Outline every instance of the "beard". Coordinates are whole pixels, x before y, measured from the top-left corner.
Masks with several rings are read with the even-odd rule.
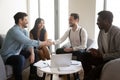
[[[73,27],[74,25],[75,24],[70,24],[70,27]]]
[[[27,26],[24,26],[24,28],[27,28]]]
[[[28,24],[24,24],[23,27],[26,28],[28,27]]]

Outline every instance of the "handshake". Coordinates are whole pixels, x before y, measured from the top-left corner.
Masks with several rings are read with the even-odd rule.
[[[41,44],[39,45],[44,46],[50,46],[54,44],[54,42],[52,40],[48,39],[48,40],[41,42]]]

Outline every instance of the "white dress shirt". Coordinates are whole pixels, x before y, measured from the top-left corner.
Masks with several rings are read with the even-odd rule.
[[[105,33],[104,29],[102,32],[102,39],[104,46],[103,47],[106,54],[108,51],[108,33]]]
[[[73,51],[77,51],[83,49],[85,49],[87,46],[87,31],[83,28],[82,27],[81,33],[79,36],[79,32],[81,28],[81,26],[77,26],[76,30],[74,31],[73,32],[72,28],[68,29],[63,36],[59,39],[53,42],[56,44],[59,44],[63,42],[68,38],[69,38],[69,31],[70,33],[70,42],[73,49]],[[80,35],[81,37],[81,42],[80,39]],[[71,30],[71,31],[70,32],[70,30]]]

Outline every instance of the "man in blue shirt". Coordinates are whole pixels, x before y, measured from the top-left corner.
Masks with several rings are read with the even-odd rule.
[[[29,60],[31,64],[30,66],[31,68],[30,70],[31,74],[36,74],[37,76],[36,71],[36,67],[33,66],[33,63],[37,61],[37,59],[35,55],[36,51],[35,53],[33,48],[34,46],[37,47],[46,45],[47,46],[51,45],[51,42],[49,41],[45,41],[43,42],[35,40],[31,40],[29,37],[29,35],[27,31],[24,29],[26,28],[28,23],[27,14],[22,12],[19,12],[14,15],[15,25],[8,31],[4,42],[0,51],[0,53],[5,63],[6,64],[11,65],[13,67],[13,71],[15,78],[15,80],[22,80],[22,70],[24,66],[25,60],[25,58],[29,58]],[[30,79],[32,79],[31,77]]]

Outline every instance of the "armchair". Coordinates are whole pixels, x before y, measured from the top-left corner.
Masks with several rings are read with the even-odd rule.
[[[0,80],[6,80],[12,77],[13,73],[12,68],[10,65],[5,65],[1,56],[0,54],[0,72],[1,72],[0,76]],[[5,36],[4,34],[0,34],[0,49],[2,45],[2,44],[4,40]],[[24,69],[26,69],[29,65],[29,61],[27,59],[25,65]]]
[[[117,59],[113,60],[112,60],[104,65],[104,66],[101,73],[101,79],[99,80],[120,80],[120,58]]]

